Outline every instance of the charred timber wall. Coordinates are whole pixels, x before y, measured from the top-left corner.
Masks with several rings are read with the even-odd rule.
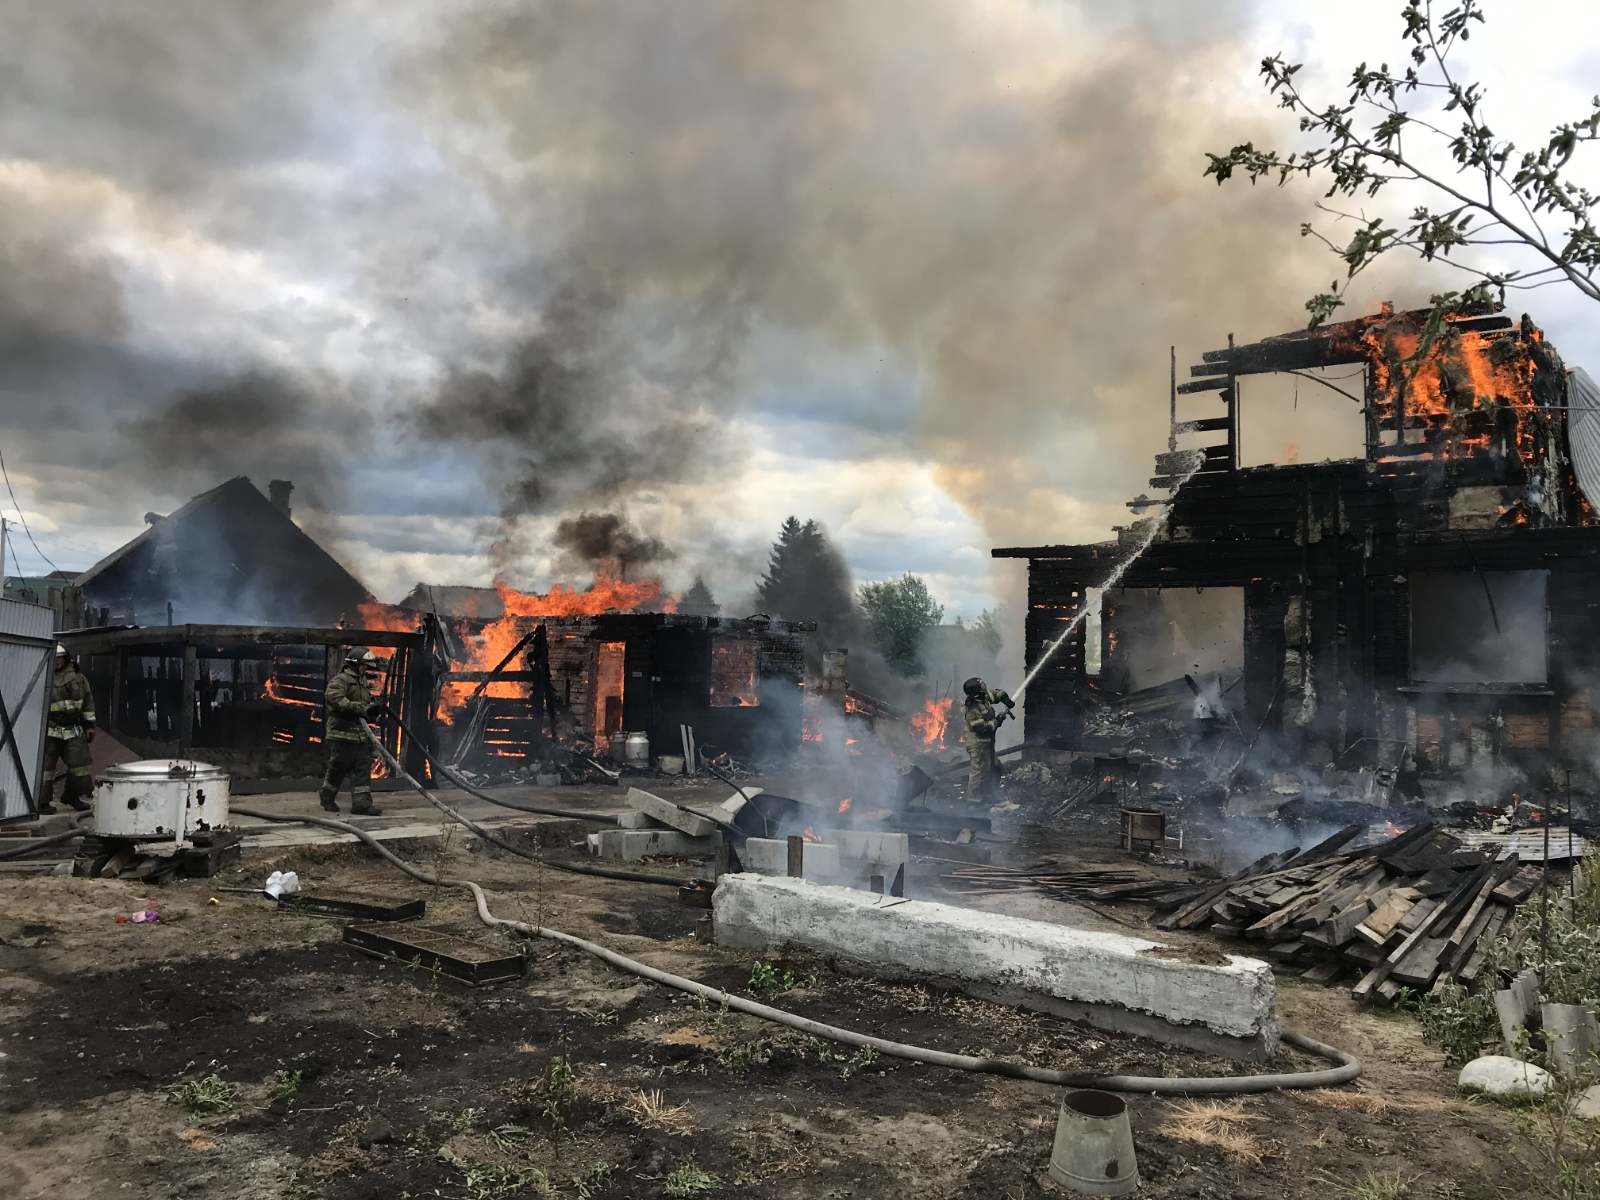
[[[1403,740],[1432,765],[1461,768],[1482,753],[1555,752],[1578,758],[1594,742],[1594,697],[1600,658],[1600,527],[1532,524],[1503,463],[1414,459],[1263,468],[1198,476],[1183,489],[1168,518],[1166,532],[1128,569],[1121,586],[1139,588],[1240,587],[1245,594],[1244,708],[1251,722],[1265,722],[1313,759],[1336,757],[1363,739]],[[1548,681],[1540,687],[1432,686],[1412,682],[1412,623],[1432,615],[1411,612],[1410,575],[1431,572],[1548,571],[1547,620]],[[994,556],[1026,558],[1030,564],[1026,657],[1030,666],[1125,553],[1116,543],[997,549]],[[1024,699],[1027,740],[1069,742],[1082,726],[1086,683],[1080,633],[1041,674]]]

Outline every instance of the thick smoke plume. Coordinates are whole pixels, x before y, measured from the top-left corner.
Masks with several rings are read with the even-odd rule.
[[[438,133],[559,279],[606,282],[609,370],[649,379],[697,363],[716,362],[699,401],[715,411],[736,407],[753,335],[775,329],[849,354],[882,347],[919,380],[918,404],[892,426],[911,452],[940,465],[940,480],[999,540],[1085,531],[1086,503],[1101,516],[1144,485],[1135,466],[1159,435],[1168,340],[1206,348],[1225,339],[1224,318],[1260,334],[1294,326],[1304,277],[1288,199],[1277,192],[1215,194],[1198,185],[1203,148],[1241,131],[1212,117],[1210,72],[1181,69],[1234,53],[1248,6],[1152,6],[1110,18],[1069,6],[997,8],[959,4],[649,5],[552,1],[451,10],[436,55],[419,56],[401,78],[408,97],[424,99]],[[494,391],[478,429],[559,445],[577,422],[580,463],[622,392],[583,386],[588,403],[546,431],[550,404],[524,371],[521,384]],[[655,438],[643,462],[627,447],[600,470],[608,484],[629,476],[644,486],[677,476]],[[885,429],[878,413],[849,416],[851,438],[866,446]],[[565,290],[544,309],[550,330],[571,329]],[[454,136],[465,112],[499,136]],[[595,346],[587,310],[579,345]],[[705,411],[672,396],[676,412]]]
[[[361,478],[362,524],[391,551],[357,573],[390,572],[406,537],[418,570],[435,570],[440,516],[498,514],[496,564],[508,571],[548,550],[549,528],[575,513],[626,511],[655,537],[729,560],[727,499],[756,437],[785,459],[922,461],[1000,545],[1099,535],[1144,482],[1148,453],[1160,444],[1167,344],[1199,349],[1293,326],[1321,253],[1296,237],[1304,198],[1270,189],[1220,191],[1202,179],[1203,151],[1267,133],[1230,114],[1262,108],[1231,90],[1264,50],[1249,39],[1251,4],[1105,6],[924,0],[783,4],[520,0],[412,7],[343,0],[327,5],[0,3],[12,35],[0,49],[9,102],[0,108],[0,286],[0,396],[35,468],[98,471],[107,510],[142,512],[150,489],[172,482],[157,448],[179,412],[219,422],[216,437],[193,426],[217,480],[246,471],[308,483],[322,445],[400,467]],[[186,393],[283,374],[312,401],[238,439],[227,407],[193,405]],[[107,410],[132,440],[107,437]]]
[[[633,527],[625,516],[615,513],[584,512],[575,517],[563,519],[556,527],[552,540],[570,566],[624,579],[633,578],[634,571],[662,563],[676,557],[675,552],[663,541],[643,534]]]

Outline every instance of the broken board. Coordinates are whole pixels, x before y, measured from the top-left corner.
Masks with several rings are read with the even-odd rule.
[[[313,892],[298,892],[279,896],[278,901],[280,907],[306,912],[369,921],[393,922],[418,919],[425,914],[426,900],[419,898],[400,899],[378,896],[341,889],[324,888]]]
[[[370,955],[439,972],[471,986],[481,986],[523,977],[527,966],[521,954],[507,954],[504,949],[424,926],[390,922],[374,922],[346,926],[342,939],[347,945]]]

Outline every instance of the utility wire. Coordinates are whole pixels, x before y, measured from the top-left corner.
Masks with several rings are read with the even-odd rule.
[[[13,504],[17,511],[19,521],[35,551],[44,562],[58,575],[62,574],[59,568],[45,555],[32,534],[16,496],[4,463],[3,452],[0,452],[0,476],[3,476],[7,489]]]

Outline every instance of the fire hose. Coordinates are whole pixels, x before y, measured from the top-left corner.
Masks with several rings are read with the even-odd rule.
[[[1281,1036],[1290,1045],[1338,1065],[1321,1070],[1228,1077],[1162,1077],[1063,1071],[1005,1060],[947,1052],[883,1038],[804,1017],[645,964],[583,938],[551,928],[496,916],[490,909],[486,891],[474,881],[434,875],[399,858],[366,831],[348,823],[315,816],[287,816],[256,810],[235,808],[246,815],[271,821],[308,823],[352,834],[406,874],[428,885],[463,888],[472,894],[478,918],[488,927],[505,929],[577,948],[624,972],[808,1035],[926,1065],[1020,1079],[1055,1086],[1150,1094],[1242,1094],[1330,1087],[1351,1083],[1361,1075],[1361,1063],[1353,1055],[1294,1031],[1284,1030]],[[379,751],[399,778],[438,807],[446,808],[402,768],[385,747],[378,743]]]
[[[72,829],[46,837],[20,839],[19,845],[0,850],[0,861],[20,858],[44,848],[84,837],[90,832],[86,829]]]
[[[453,767],[440,761],[397,715],[391,714],[395,723],[434,769],[457,788],[482,801],[514,811],[560,818],[581,820],[603,824],[617,824],[616,818],[590,812],[516,803],[495,797],[473,786]]]

